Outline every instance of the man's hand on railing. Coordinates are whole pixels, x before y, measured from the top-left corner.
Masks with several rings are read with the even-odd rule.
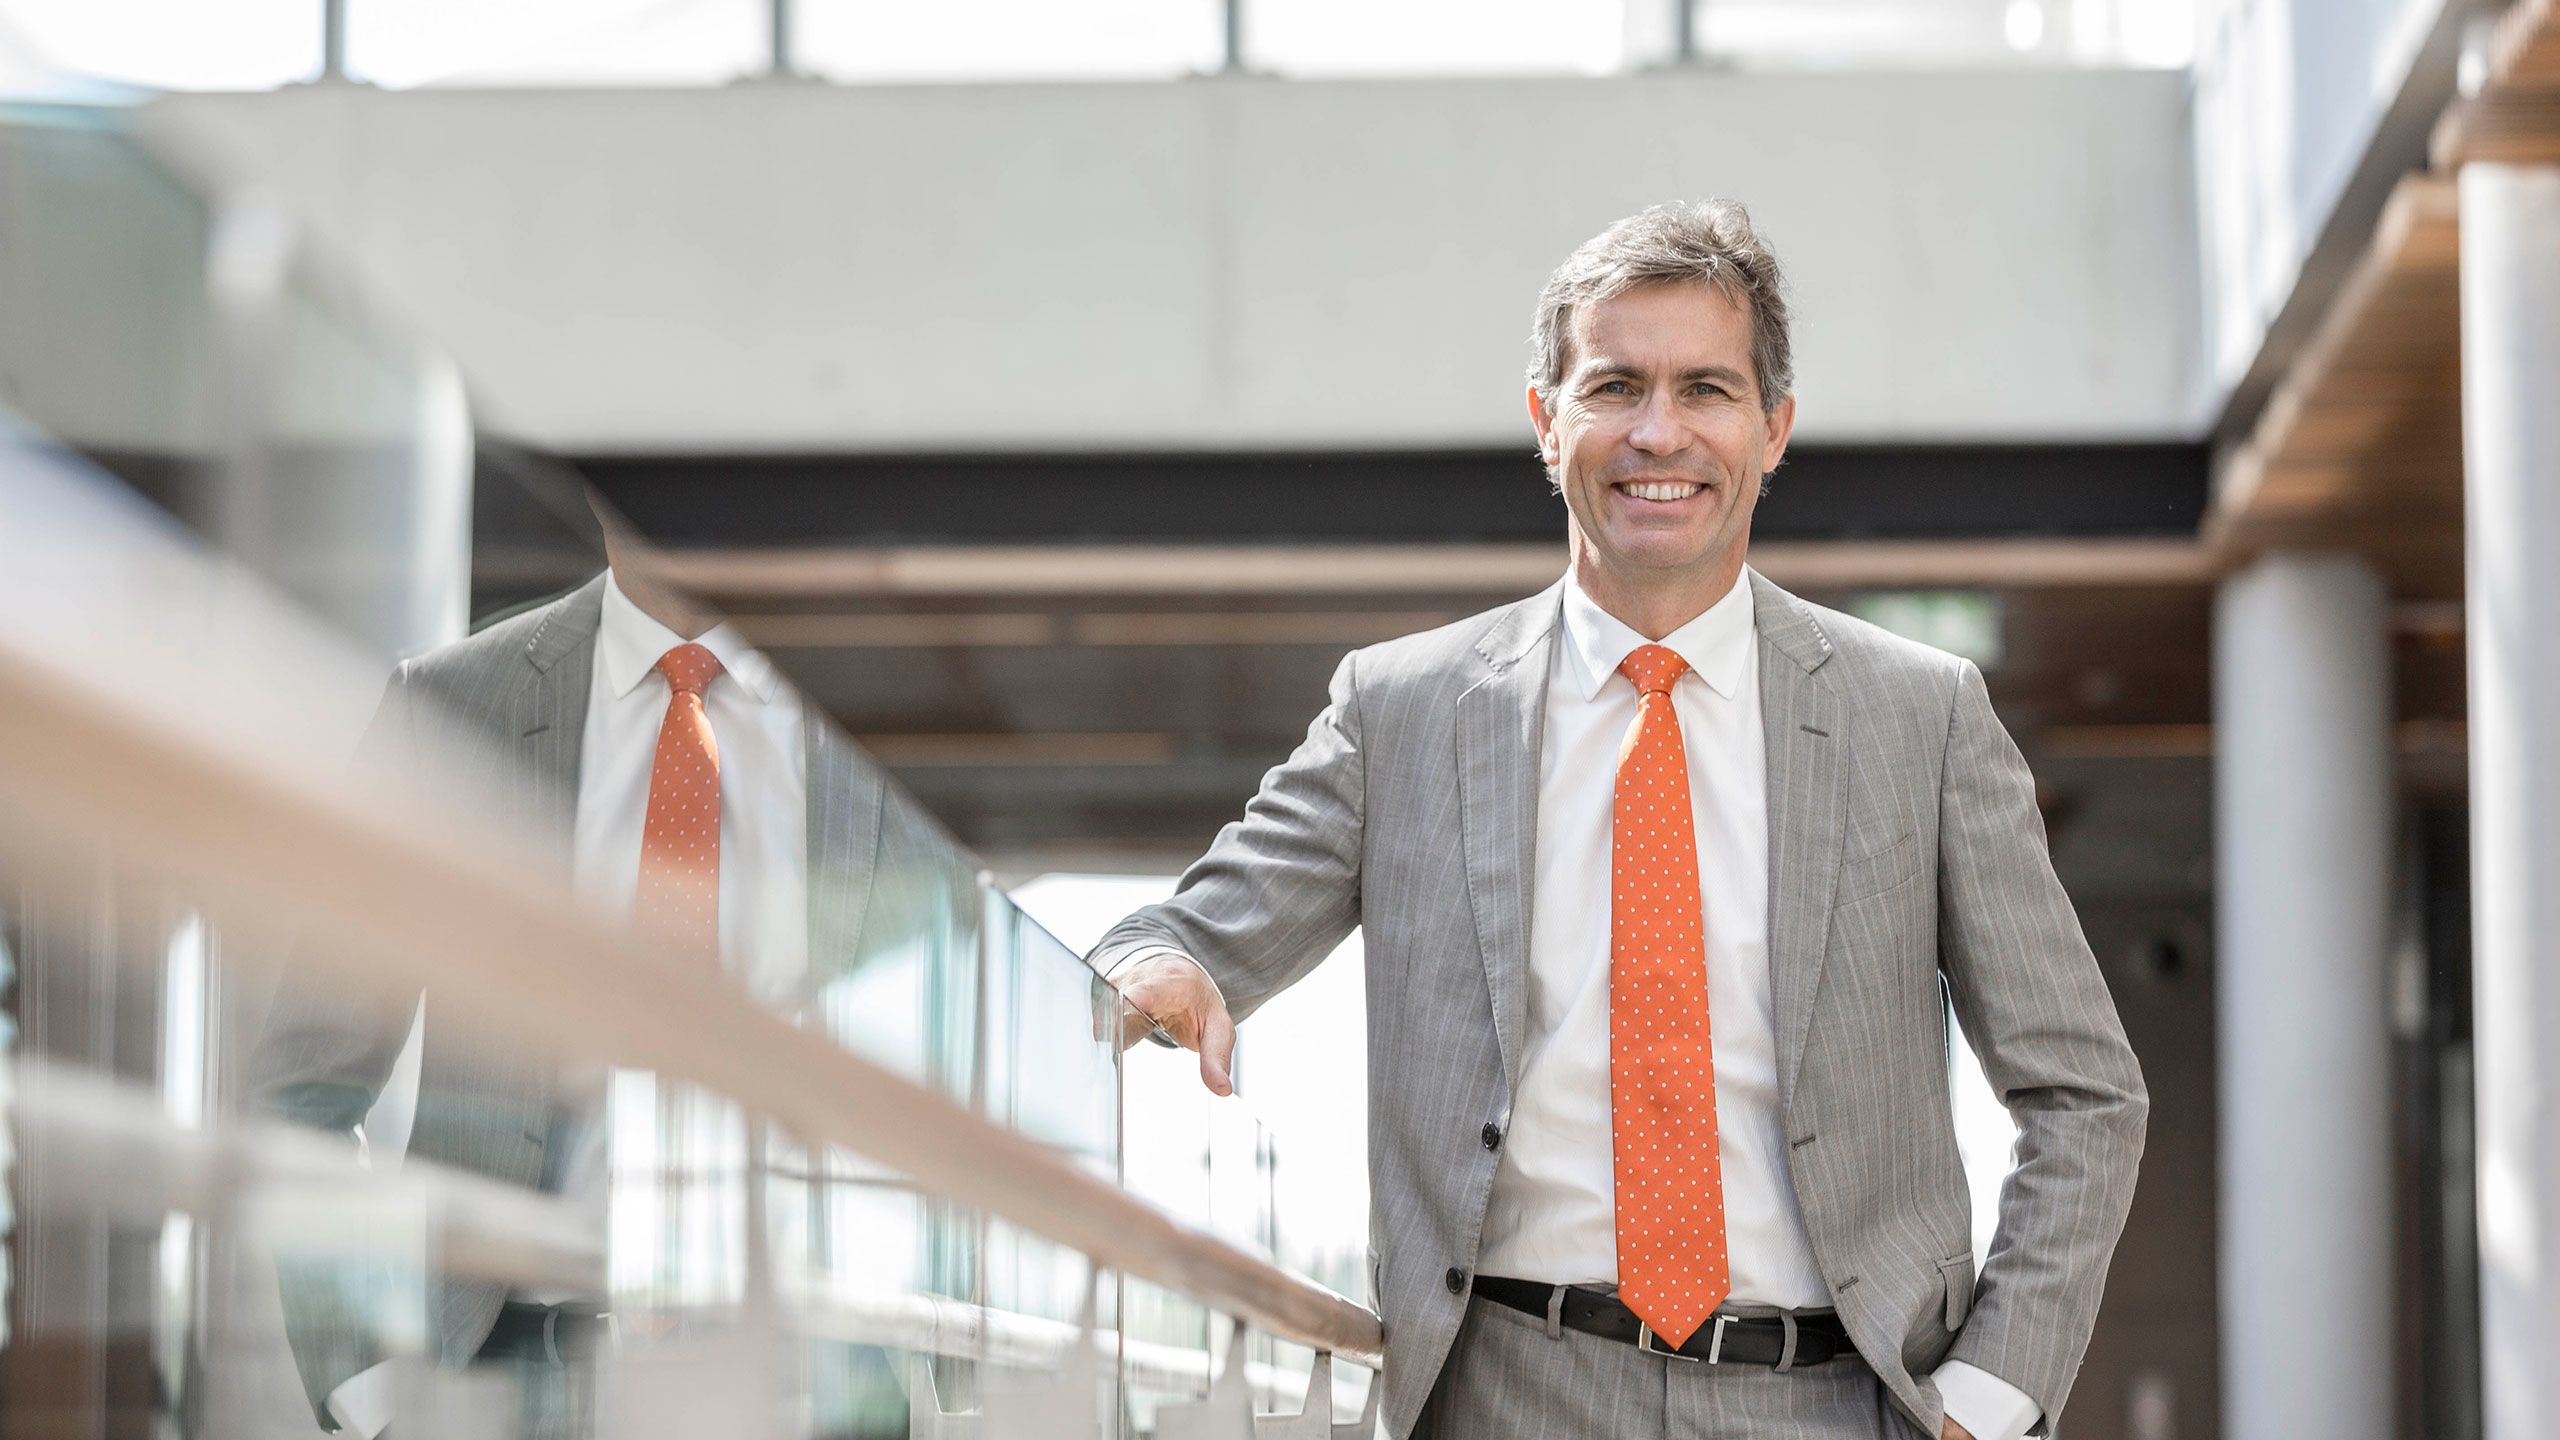
[[[1199,1052],[1202,1082],[1216,1095],[1232,1094],[1231,1065],[1235,1028],[1216,983],[1196,961],[1176,951],[1161,949],[1139,954],[1113,972],[1109,979],[1136,1013],[1123,1016],[1123,1049],[1159,1029],[1183,1047]]]

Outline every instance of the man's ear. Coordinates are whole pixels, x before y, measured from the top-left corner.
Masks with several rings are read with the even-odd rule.
[[[1560,464],[1559,442],[1555,432],[1553,416],[1549,414],[1536,386],[1532,384],[1527,390],[1526,403],[1538,441],[1543,461],[1551,469]]]
[[[1782,398],[1779,405],[1765,414],[1766,442],[1764,470],[1772,473],[1779,468],[1791,437],[1796,411],[1796,398],[1791,392]]]

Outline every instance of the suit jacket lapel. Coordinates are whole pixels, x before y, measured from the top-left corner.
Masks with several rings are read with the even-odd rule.
[[[541,844],[551,848],[564,882],[571,877],[584,732],[605,580],[600,576],[550,605],[516,660],[504,659],[485,704],[508,771],[502,780]],[[542,1173],[545,1150],[555,1139],[548,1099],[555,1091],[552,1058],[535,1049],[450,1048],[430,1019],[420,1082],[422,1119],[429,1112],[429,1093],[467,1082],[472,1150],[458,1157],[468,1166],[516,1184],[533,1185]],[[449,1333],[476,1345],[496,1296],[474,1290],[445,1315]],[[533,1149],[522,1144],[527,1137],[542,1142]]]
[[[1560,616],[1562,584],[1512,607],[1486,633],[1476,648],[1492,672],[1460,697],[1458,758],[1462,829],[1468,889],[1506,1077],[1516,1091],[1525,1052],[1525,972],[1528,960],[1541,743],[1550,666],[1547,645]]]
[[[572,854],[585,722],[592,680],[605,580],[601,575],[558,602],[529,639],[523,655],[533,674],[518,692],[515,713],[519,749],[517,756],[529,793],[524,797],[531,811],[557,840],[563,859]]]
[[[1765,736],[1769,835],[1770,939],[1781,1107],[1792,1107],[1797,1069],[1803,1055],[1827,949],[1832,902],[1844,837],[1846,797],[1841,702],[1820,671],[1832,648],[1806,605],[1754,573],[1750,573],[1760,640],[1758,665]]]

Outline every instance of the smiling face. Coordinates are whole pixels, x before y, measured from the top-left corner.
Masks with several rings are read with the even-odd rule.
[[[1763,473],[1778,466],[1795,414],[1792,395],[1765,409],[1753,373],[1751,320],[1747,310],[1712,285],[1682,282],[1641,285],[1577,310],[1551,409],[1533,389],[1528,400],[1543,455],[1567,502],[1575,576],[1593,600],[1656,640],[1721,597],[1740,573]]]

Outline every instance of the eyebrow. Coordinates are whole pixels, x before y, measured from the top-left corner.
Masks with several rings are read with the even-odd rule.
[[[1711,365],[1688,368],[1680,372],[1677,378],[1682,383],[1700,380],[1713,380],[1739,389],[1746,383],[1743,373],[1730,367]],[[1595,359],[1580,369],[1576,379],[1582,381],[1615,376],[1638,377],[1642,373],[1636,366],[1623,362]]]

